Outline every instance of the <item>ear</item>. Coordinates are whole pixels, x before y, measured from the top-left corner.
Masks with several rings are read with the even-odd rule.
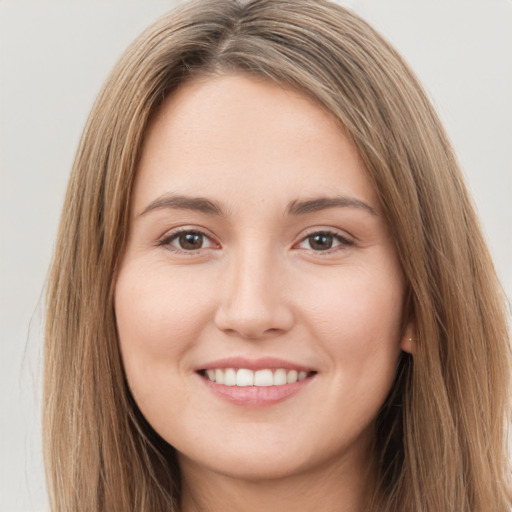
[[[414,354],[414,349],[416,338],[416,329],[414,320],[410,319],[406,324],[402,332],[400,346],[402,350],[410,354]]]

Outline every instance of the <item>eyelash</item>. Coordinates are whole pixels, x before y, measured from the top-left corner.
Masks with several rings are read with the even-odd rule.
[[[316,250],[311,248],[307,249],[315,253],[321,255],[326,254],[324,255],[330,254],[337,251],[343,250],[353,245],[354,242],[336,231],[325,229],[323,230],[313,231],[304,236],[297,245],[301,244],[309,239],[311,244],[311,239],[316,236],[321,236],[330,237],[335,241],[339,244],[323,250]]]
[[[188,250],[178,247],[172,245],[172,242],[179,239],[180,236],[185,234],[190,235],[197,235],[202,237],[207,240],[212,240],[212,237],[211,237],[202,231],[197,229],[190,229],[184,228],[173,232],[158,242],[158,246],[164,247],[176,253],[181,254],[194,255],[199,251],[206,248],[204,247],[194,250]]]
[[[158,246],[166,247],[168,249],[179,254],[195,255],[199,250],[211,248],[209,247],[201,247],[197,249],[188,250],[181,247],[173,246],[172,242],[179,240],[180,236],[185,234],[190,235],[195,235],[203,237],[203,241],[208,239],[213,245],[212,238],[201,230],[184,228],[173,232],[158,242]],[[329,254],[336,251],[343,250],[353,245],[355,243],[337,232],[332,230],[319,230],[317,231],[312,231],[302,238],[294,247],[303,243],[309,239],[310,240],[316,236],[332,237],[333,240],[339,244],[324,250],[306,249],[320,255],[323,254]]]

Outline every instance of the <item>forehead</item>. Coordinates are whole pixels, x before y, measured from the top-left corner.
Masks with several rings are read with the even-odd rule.
[[[332,116],[303,94],[272,82],[241,75],[226,75],[206,78],[187,83],[168,97],[151,122],[146,135],[135,188],[135,209],[139,210],[161,193],[174,192],[217,197],[221,200],[234,198],[230,194],[256,198],[270,195],[288,201],[298,195],[332,195],[341,186],[343,192],[376,204],[376,198],[357,150]]]

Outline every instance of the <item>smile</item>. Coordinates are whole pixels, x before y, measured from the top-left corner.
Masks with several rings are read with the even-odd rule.
[[[288,370],[283,368],[273,369],[262,369],[254,371],[250,369],[244,368],[234,369],[236,368],[212,368],[201,372],[209,381],[226,386],[232,386],[245,387],[254,386],[259,387],[282,386],[299,382],[305,379],[314,372],[308,372],[294,369]]]

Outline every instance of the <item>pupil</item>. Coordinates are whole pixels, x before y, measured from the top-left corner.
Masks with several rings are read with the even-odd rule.
[[[332,247],[333,240],[331,235],[323,234],[318,234],[311,237],[310,241],[310,245],[312,249],[319,250],[326,250]]]
[[[188,233],[184,234],[181,234],[179,238],[180,246],[184,249],[192,250],[201,248],[202,244],[202,235],[194,233]]]

